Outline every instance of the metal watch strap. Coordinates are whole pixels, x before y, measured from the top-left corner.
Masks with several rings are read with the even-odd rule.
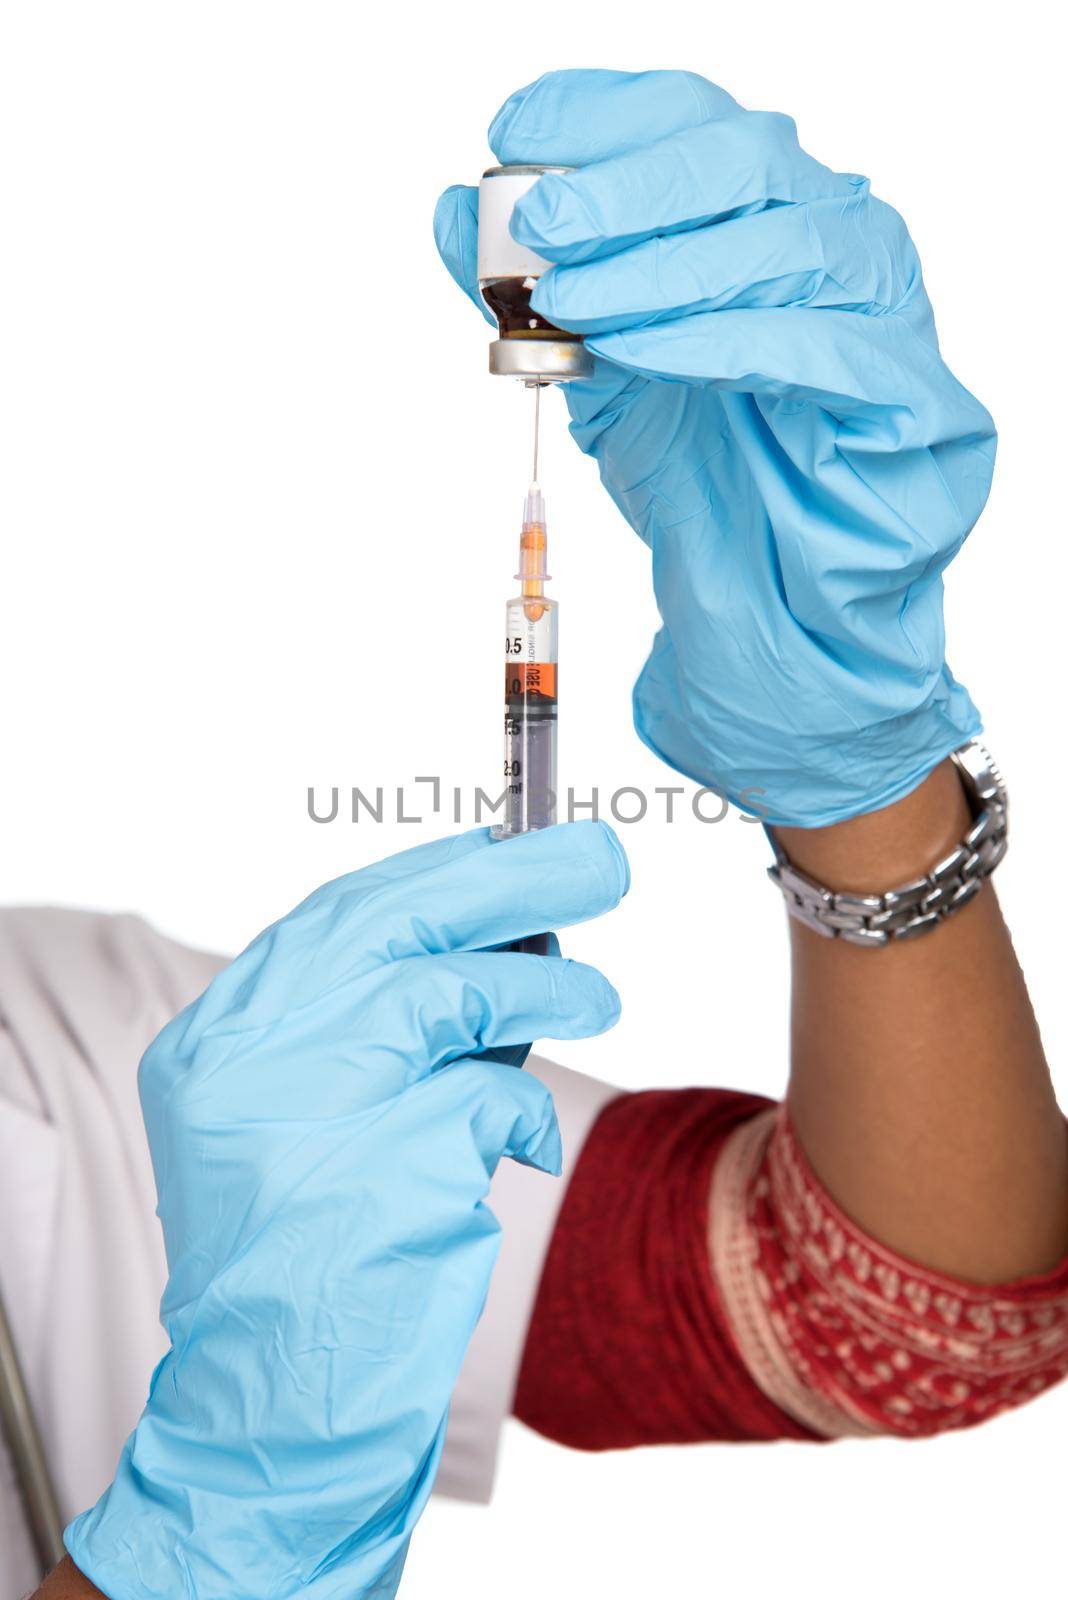
[[[882,894],[837,893],[819,884],[793,866],[773,835],[771,839],[777,860],[767,873],[783,892],[790,915],[820,935],[867,947],[882,947],[894,940],[911,939],[930,931],[971,901],[1002,859],[1007,849],[1008,796],[998,768],[984,747],[973,739],[952,754],[972,811],[973,823],[956,849],[933,866],[926,875]]]

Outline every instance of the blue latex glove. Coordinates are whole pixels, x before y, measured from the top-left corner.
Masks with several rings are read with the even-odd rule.
[[[629,884],[625,856],[609,827],[584,821],[492,844],[485,829],[419,847],[326,885],[262,935],[159,1035],[141,1062],[140,1091],[156,1176],[170,1274],[161,1310],[172,1347],[153,1375],[149,1400],[107,1492],[66,1530],[70,1556],[111,1600],[292,1600],[394,1595],[410,1535],[435,1478],[451,1391],[486,1292],[498,1245],[498,1225],[483,1200],[501,1155],[558,1173],[559,1135],[549,1093],[533,1076],[474,1055],[544,1036],[564,1039],[594,1035],[616,1022],[619,997],[599,972],[567,959],[485,951],[487,947],[593,917],[615,906]]]
[[[945,755],[979,730],[979,714],[945,665],[941,575],[986,503],[995,452],[993,421],[943,364],[915,250],[898,213],[872,196],[865,178],[833,172],[803,152],[789,118],[744,110],[725,92],[693,74],[584,71],[551,73],[509,98],[490,127],[490,142],[499,162],[577,165],[579,173],[544,177],[516,206],[511,229],[517,238],[557,264],[536,286],[532,306],[553,323],[582,334],[597,359],[593,379],[565,386],[573,436],[597,461],[607,491],[652,551],[654,584],[663,625],[634,691],[634,720],[641,738],[673,767],[775,822],[817,826],[884,806],[911,790]],[[434,230],[446,264],[475,302],[476,191],[457,186],[439,201]]]

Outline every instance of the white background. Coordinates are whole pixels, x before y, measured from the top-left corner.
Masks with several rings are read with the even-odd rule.
[[[499,776],[499,634],[527,468],[529,396],[484,372],[488,330],[438,266],[429,225],[437,191],[487,164],[483,130],[504,95],[548,68],[566,65],[685,66],[715,78],[747,105],[792,112],[806,147],[831,166],[865,173],[911,223],[950,362],[1000,423],[1001,455],[989,511],[949,578],[951,662],[986,712],[989,739],[1013,783],[1015,840],[999,881],[1062,1089],[1066,1091],[1061,870],[1050,866],[1066,815],[1061,729],[1064,585],[1063,65],[1037,5],[922,4],[723,7],[675,4],[480,8],[247,3],[34,4],[3,6],[0,67],[3,540],[0,605],[3,712],[0,899],[139,910],[176,937],[232,950],[320,881],[440,829],[308,821],[306,787],[395,785],[432,771],[467,788]],[[414,1542],[405,1596],[778,1594],[816,1586],[828,1596],[1047,1589],[1060,1571],[1065,1391],[984,1431],[935,1443],[678,1450],[586,1459],[511,1427],[492,1510],[435,1504]],[[567,935],[567,951],[599,962],[623,992],[624,1020],[606,1039],[566,1048],[568,1062],[628,1086],[713,1081],[778,1092],[785,1081],[786,958],[781,908],[763,878],[763,836],[733,815],[719,826],[644,824],[624,829],[635,885],[619,914]],[[629,686],[656,627],[645,557],[566,434],[560,396],[548,396],[543,443],[555,593],[562,602],[562,775],[580,790],[673,781],[630,732]]]

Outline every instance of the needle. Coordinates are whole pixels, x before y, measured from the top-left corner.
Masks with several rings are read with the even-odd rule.
[[[536,483],[538,479],[539,439],[540,415],[540,396],[542,387],[539,383],[535,388],[534,446],[532,482]]]

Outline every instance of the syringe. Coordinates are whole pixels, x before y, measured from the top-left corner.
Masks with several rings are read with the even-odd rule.
[[[556,767],[558,637],[558,605],[543,593],[548,578],[545,506],[538,479],[539,386],[536,390],[534,461],[533,478],[526,496],[520,540],[519,572],[520,594],[507,601],[505,648],[505,792],[502,820],[490,830],[497,839],[549,826],[556,821],[557,772]]]

